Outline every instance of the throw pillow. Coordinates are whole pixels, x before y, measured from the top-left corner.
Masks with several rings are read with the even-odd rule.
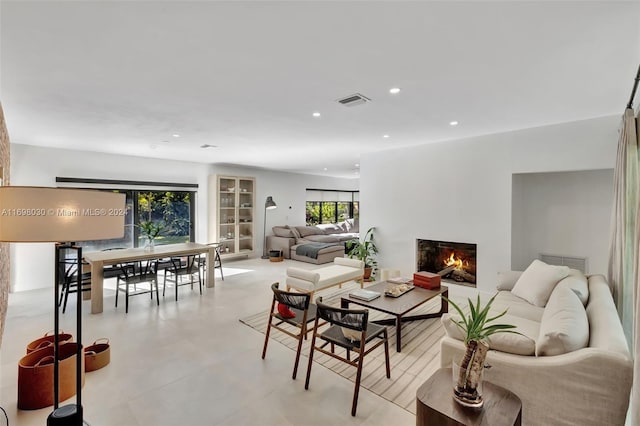
[[[293,318],[297,315],[286,305],[281,303],[278,303],[277,309],[279,314],[284,318]]]
[[[553,290],[559,281],[569,275],[569,268],[566,266],[561,266],[549,265],[541,261],[536,259],[529,266],[522,274],[515,284],[511,292],[515,295],[523,299],[536,306],[543,307],[545,306]]]
[[[298,231],[297,227],[293,226],[295,227],[290,227],[290,229],[293,235],[296,239],[296,240],[302,238],[299,231]]]
[[[289,238],[291,238],[296,237],[295,236],[292,231],[288,226],[273,226],[272,230],[275,236]]]
[[[581,271],[574,269],[570,269],[569,275],[565,278],[558,282],[557,286],[566,286],[576,293],[576,294],[584,306],[586,306],[589,298],[589,293],[588,282],[587,278]]]
[[[314,226],[297,226],[299,227],[295,227],[298,231],[302,238],[312,235],[324,235],[324,231]]]
[[[511,291],[515,284],[522,274],[522,271],[502,271],[498,272],[497,289],[499,291]]]
[[[586,347],[589,342],[589,324],[585,309],[576,293],[566,286],[558,286],[553,292],[543,314],[540,326],[540,333],[536,345],[536,356],[547,356],[558,355],[570,352]]]

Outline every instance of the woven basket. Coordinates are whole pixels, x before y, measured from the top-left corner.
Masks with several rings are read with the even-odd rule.
[[[18,395],[17,408],[25,410],[38,409],[54,405],[54,394],[53,375],[54,347],[51,345],[31,352],[20,359],[18,365]],[[63,401],[76,394],[76,362],[78,343],[69,342],[59,346],[59,400]],[[84,385],[84,365],[82,365],[81,374],[82,385]]]
[[[110,349],[109,340],[106,338],[102,338],[96,340],[93,344],[85,348],[85,371],[89,372],[97,370],[109,364],[110,360]]]
[[[48,331],[44,336],[33,341],[28,344],[26,348],[26,353],[28,354],[36,350],[46,347],[53,347],[55,335],[51,334],[51,336]],[[59,337],[59,344],[70,342],[73,338],[71,334],[65,333],[61,330],[58,335]]]

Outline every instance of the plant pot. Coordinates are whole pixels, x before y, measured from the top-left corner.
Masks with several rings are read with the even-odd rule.
[[[363,277],[365,281],[371,281],[371,277],[373,268],[371,267],[365,267],[364,270],[364,275]]]
[[[453,393],[454,399],[460,404],[466,407],[477,408],[481,408],[484,402],[482,396],[482,387],[484,367],[488,346],[480,342],[470,341],[467,347],[463,360],[454,361],[452,365]]]

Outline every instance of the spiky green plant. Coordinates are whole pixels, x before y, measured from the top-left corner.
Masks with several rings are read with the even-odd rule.
[[[488,348],[486,344],[489,337],[497,333],[504,332],[521,334],[513,330],[516,326],[508,324],[493,324],[493,322],[506,314],[507,310],[493,317],[489,317],[489,310],[496,296],[494,295],[484,307],[481,306],[480,298],[478,294],[476,305],[468,298],[469,312],[467,316],[458,305],[447,298],[443,297],[459,314],[462,319],[453,322],[466,334],[464,340],[466,347],[465,354],[461,362],[457,385],[454,393],[458,398],[468,401],[481,401],[481,397],[476,390],[480,378]]]
[[[476,305],[468,298],[470,314],[466,316],[460,307],[448,298],[443,297],[459,314],[462,319],[454,322],[465,334],[465,345],[474,340],[484,342],[492,335],[501,332],[514,332],[509,330],[517,327],[509,324],[488,324],[507,314],[507,310],[493,317],[488,318],[489,310],[496,296],[494,295],[484,307],[481,306],[480,297],[478,294]]]

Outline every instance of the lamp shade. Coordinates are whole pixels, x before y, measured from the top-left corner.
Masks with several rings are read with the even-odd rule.
[[[277,206],[275,202],[274,201],[272,196],[268,196],[265,203],[265,209],[275,209]]]
[[[124,221],[126,212],[125,201],[125,194],[93,190],[85,190],[44,187],[0,186],[0,241],[7,242],[70,242],[119,238],[124,237]]]

